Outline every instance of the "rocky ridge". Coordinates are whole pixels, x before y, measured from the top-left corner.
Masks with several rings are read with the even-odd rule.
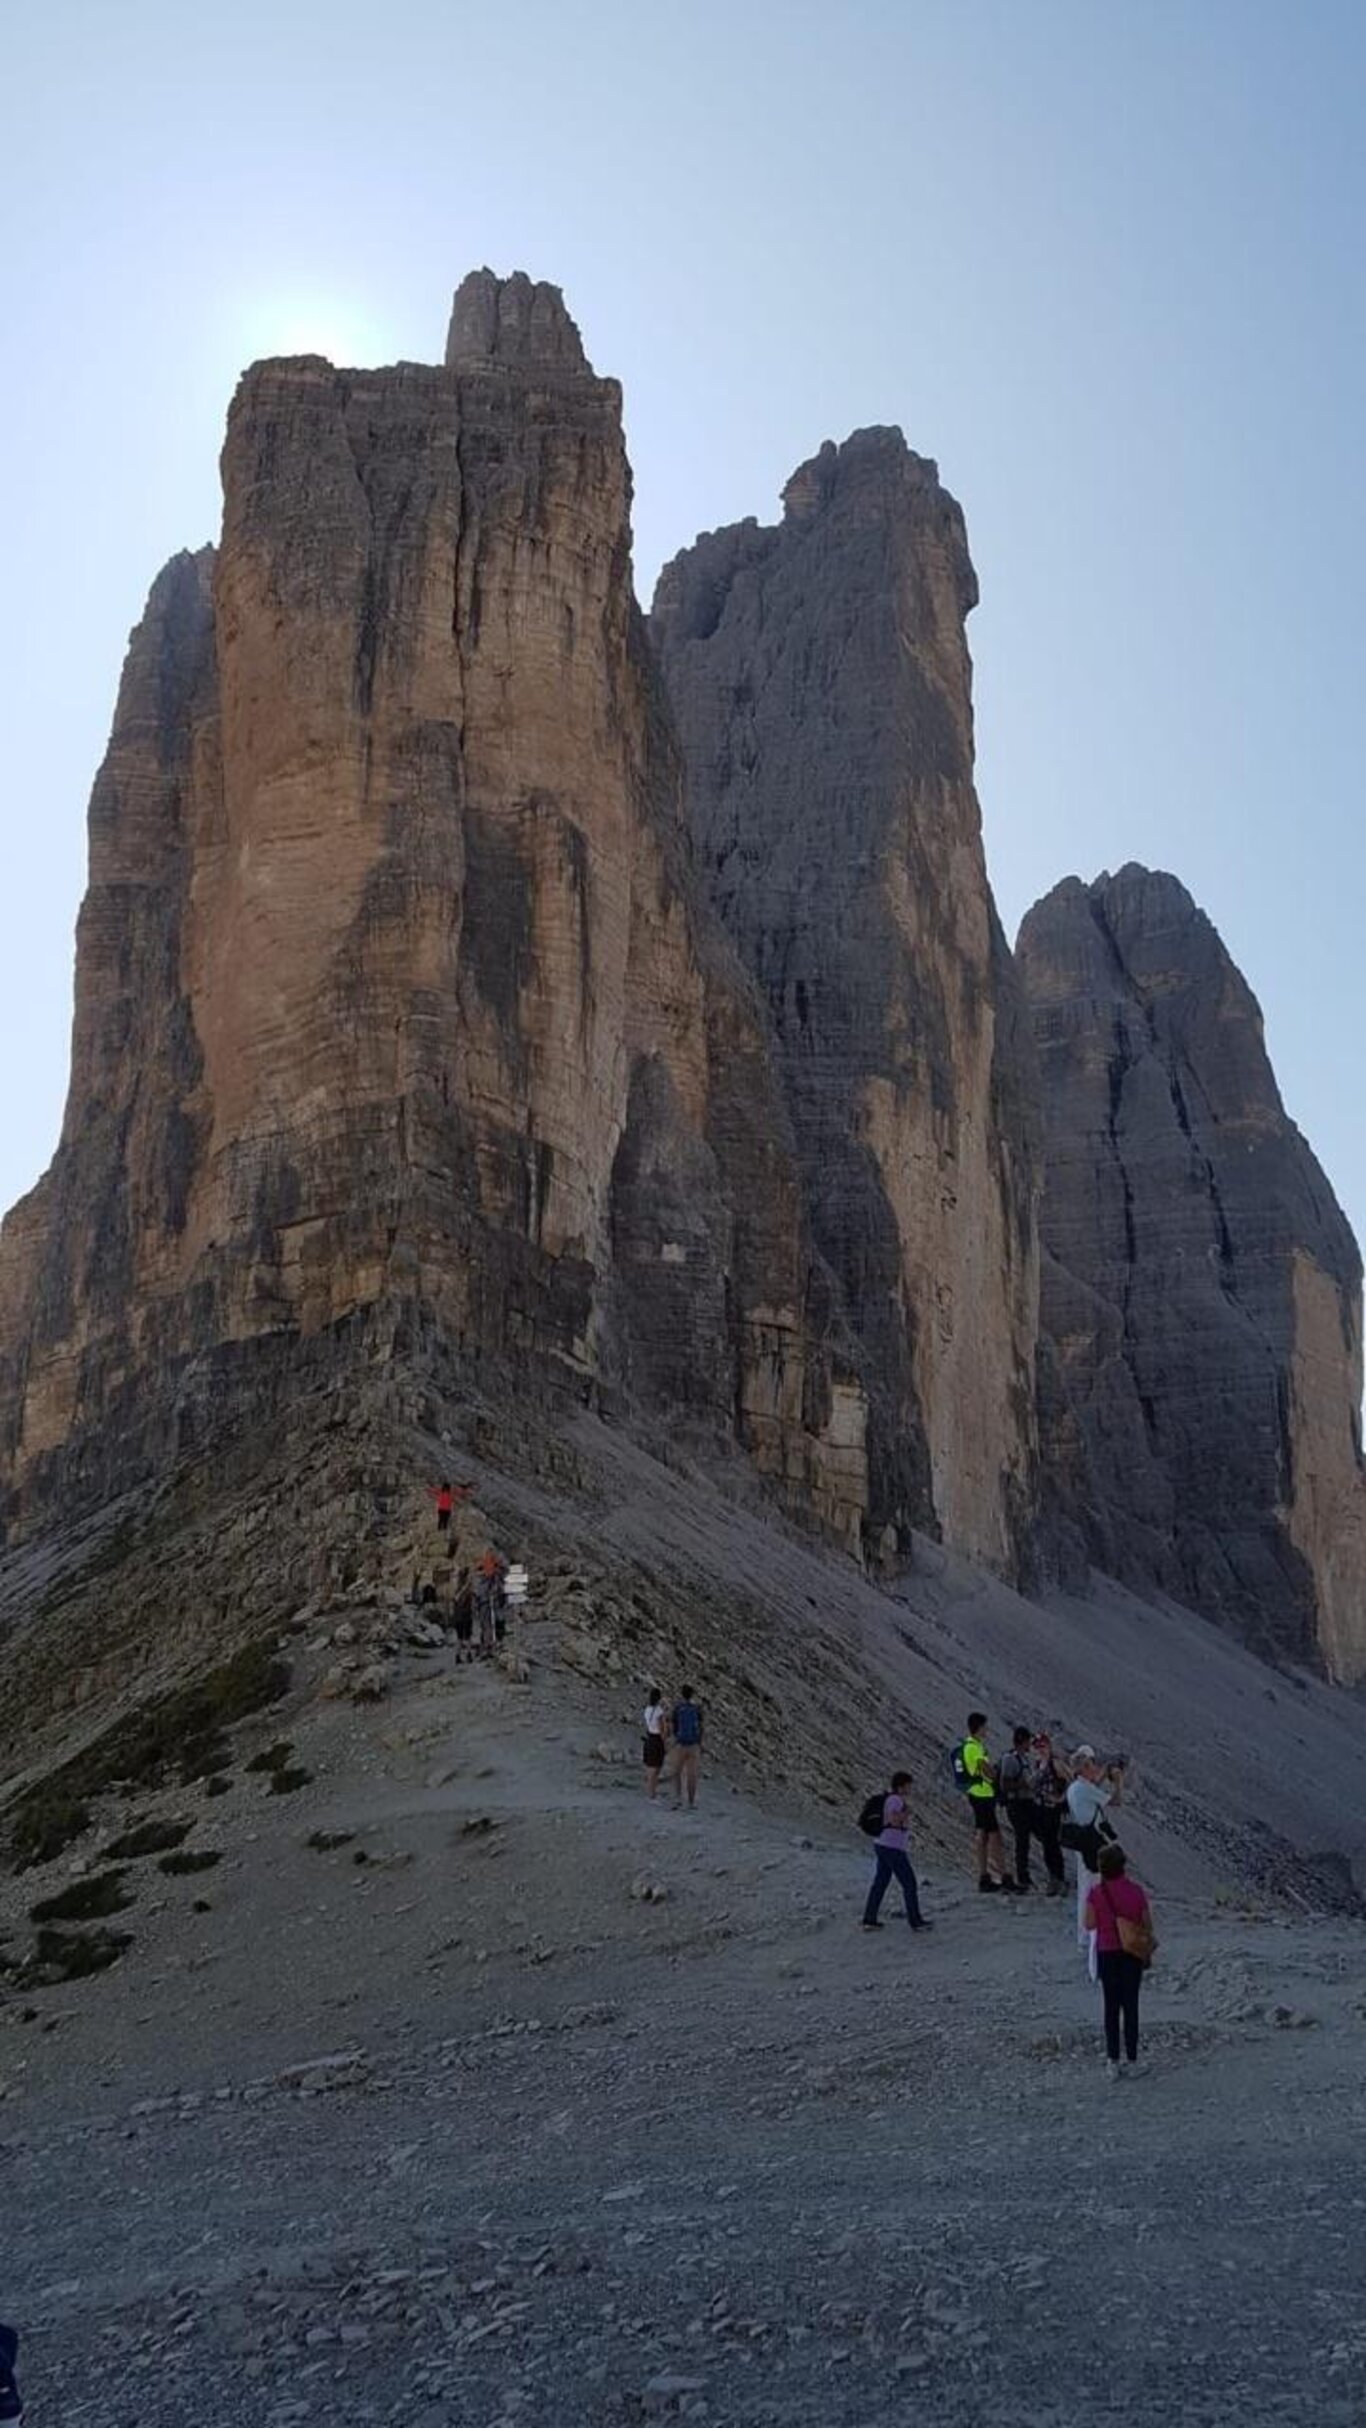
[[[63,1595],[93,1521],[163,1532],[162,1651],[190,1610],[225,1642],[269,1616],[224,1565],[216,1608],[176,1577],[176,1528],[227,1497],[236,1527],[276,1529],[276,1575],[300,1601],[370,1577],[413,1403],[448,1441],[498,1431],[508,1471],[585,1403],[670,1460],[701,1460],[731,1499],[755,1491],[889,1578],[926,1536],[1023,1582],[1092,1560],[1351,1680],[1364,1670],[1359,1258],[1320,1172],[1282,1113],[1250,994],[1178,886],[1140,873],[1058,889],[1007,952],[981,853],[965,621],[977,594],[959,507],[896,430],[862,430],[792,476],[780,525],[710,533],[665,569],[647,628],[630,585],[630,485],[617,384],[596,376],[557,289],[479,271],[456,294],[443,364],[345,371],[313,357],[253,366],[228,415],[221,542],[163,570],[132,643],[90,815],[90,883],[78,930],[71,1094],[53,1167],[0,1228],[0,1542],[46,1544],[82,1696],[160,1658],[153,1628]],[[0,1588],[19,1617],[15,1675],[38,1662],[21,1585]],[[366,1409],[363,1447],[333,1456],[347,1403]],[[307,1524],[309,1464],[326,1477],[327,1530]]]

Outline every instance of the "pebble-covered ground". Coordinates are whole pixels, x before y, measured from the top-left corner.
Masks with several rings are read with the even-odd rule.
[[[1167,1900],[1148,2010],[1150,2073],[1110,2086],[1067,1904],[973,1895],[967,1861],[926,1860],[933,1935],[857,1929],[867,1858],[858,1836],[753,1803],[712,1767],[695,1816],[644,1806],[625,1728],[602,1745],[601,1697],[570,1706],[563,1680],[523,1688],[434,1659],[399,1682],[381,1713],[321,1706],[261,1722],[260,1742],[284,1726],[313,1783],[284,1798],[244,1765],[189,1837],[222,1852],[214,1871],[180,1878],[134,1861],[133,1947],[102,1977],[6,1995],[0,2007],[0,2312],[22,2328],[30,2428],[586,2428],[659,2419],[850,2428],[1015,2416],[1047,2428],[1099,2423],[1361,2422],[1366,2416],[1366,1979],[1363,1929],[1238,1898]],[[174,1792],[116,1819],[174,1814]]]

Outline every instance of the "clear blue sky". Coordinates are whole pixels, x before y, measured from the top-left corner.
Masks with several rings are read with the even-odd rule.
[[[776,508],[781,482],[826,436],[896,420],[964,502],[984,599],[972,623],[988,858],[1007,927],[1058,877],[1138,859],[1177,870],[1212,914],[1261,999],[1283,1091],[1361,1231],[1366,1218],[1357,1064],[1366,1003],[1360,944],[1365,856],[1357,717],[1363,689],[1366,361],[1361,250],[1366,223],[1366,8],[1321,0],[973,0],[691,0],[686,8],[613,0],[385,0],[242,0],[212,11],[174,0],[17,0],[7,13],[0,111],[0,325],[7,468],[0,666],[7,796],[0,828],[0,1205],[35,1178],[54,1144],[66,1074],[73,922],[83,880],[85,796],[104,741],[126,634],[163,559],[216,533],[222,416],[239,368],[252,354],[315,348],[357,361],[439,357],[454,282],[482,262],[560,282],[597,366],[623,378],[637,487],[637,570],[646,597],[659,562],[703,527]]]

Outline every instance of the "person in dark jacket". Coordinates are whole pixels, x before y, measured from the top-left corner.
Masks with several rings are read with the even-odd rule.
[[[0,2323],[0,2423],[4,2423],[4,2428],[20,2428],[23,2420],[23,2407],[15,2371],[19,2338],[15,2330]]]
[[[1013,1728],[1011,1747],[999,1766],[998,1790],[1013,1836],[1016,1887],[1026,1892],[1032,1888],[1029,1860],[1030,1840],[1036,1832],[1036,1812],[1033,1783],[1033,1766],[1030,1749],[1032,1732],[1026,1725]]]
[[[703,1743],[703,1716],[690,1685],[684,1683],[679,1701],[674,1705],[669,1722],[671,1745],[670,1760],[674,1808],[680,1810],[685,1790],[689,1810],[696,1806],[700,1759]]]

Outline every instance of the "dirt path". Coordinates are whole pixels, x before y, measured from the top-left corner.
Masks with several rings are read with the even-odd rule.
[[[868,1858],[854,1832],[804,1823],[798,1804],[755,1807],[732,1764],[711,1765],[695,1817],[645,1807],[631,1755],[631,1687],[604,1694],[544,1666],[527,1689],[437,1658],[408,1666],[394,1701],[372,1714],[310,1704],[286,1721],[316,1784],[283,1801],[245,1772],[211,1818],[224,1857],[196,1914],[197,1878],[140,1889],[135,1950],[111,1974],[0,2008],[6,2220],[0,2306],[25,2328],[33,2428],[352,2428],[584,2428],[662,2418],[868,2428],[1025,2406],[1031,2422],[1360,2422],[1366,2402],[1365,2187],[1353,2158],[1366,2120],[1362,1929],[1199,1896],[1164,1903],[1162,1964],[1146,2000],[1152,2074],[1114,2089],[1102,2077],[1095,2009],[1062,1907],[973,1896],[965,1857],[925,1859],[932,1937],[856,1929]]]

